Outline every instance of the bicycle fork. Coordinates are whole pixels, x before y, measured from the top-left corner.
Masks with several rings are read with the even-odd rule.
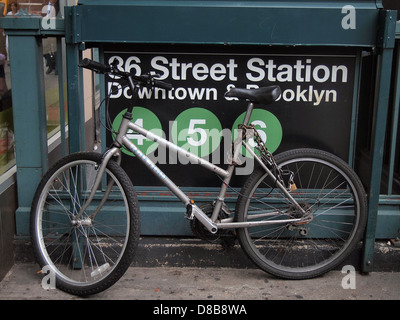
[[[112,147],[104,153],[101,163],[97,166],[97,173],[92,189],[88,198],[72,222],[75,226],[78,222],[84,226],[89,226],[103,206],[107,199],[110,193],[114,183],[111,178],[108,184],[103,197],[95,210],[91,213],[89,218],[84,219],[80,219],[85,211],[89,206],[93,199],[102,181],[105,170],[109,162],[113,156],[117,157],[116,163],[120,164],[121,158],[121,154],[118,147]]]

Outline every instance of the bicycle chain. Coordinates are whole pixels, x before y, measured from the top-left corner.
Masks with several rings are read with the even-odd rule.
[[[245,140],[247,137],[247,130],[252,130],[253,134],[254,140],[256,144],[255,148],[260,152],[261,158],[265,165],[269,166],[269,168],[273,170],[276,178],[278,180],[285,186],[283,175],[290,175],[288,182],[288,189],[291,189],[291,187],[294,183],[293,179],[294,175],[292,171],[285,172],[280,168],[278,167],[272,154],[268,149],[265,144],[254,125],[252,124],[247,125],[241,124],[237,127],[242,130],[242,140]]]
[[[253,132],[253,136],[256,143],[256,149],[260,152],[261,158],[264,162],[264,163],[268,165],[274,169],[278,169],[278,168],[274,159],[271,153],[268,149],[265,144],[254,125],[252,124],[247,125],[241,124],[237,127],[242,130],[242,140],[245,140],[247,137],[247,131],[250,130]]]

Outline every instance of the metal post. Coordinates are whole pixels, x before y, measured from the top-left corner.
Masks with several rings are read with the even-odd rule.
[[[31,35],[20,36],[18,35],[9,35],[9,45],[11,53],[11,71],[14,126],[15,136],[18,189],[18,208],[16,215],[17,234],[29,234],[29,220],[30,208],[36,188],[43,174],[47,171],[48,163],[47,136],[44,80],[43,59],[43,53],[41,39]],[[23,230],[19,230],[21,226]]]
[[[61,155],[64,156],[67,154],[66,145],[66,121],[65,117],[64,88],[64,74],[63,67],[62,44],[62,40],[59,36],[57,39],[57,53],[58,51],[57,58],[58,73],[59,95],[59,102],[60,124],[61,146]]]
[[[364,242],[362,268],[362,272],[370,272],[373,268],[373,262],[374,248],[377,220],[382,171],[384,146],[388,111],[393,52],[395,40],[396,11],[381,11],[379,18],[379,28],[378,42],[380,52],[378,60],[378,69],[375,92],[375,115],[373,124],[372,157],[370,185],[368,203],[368,218]]]
[[[67,74],[67,86],[68,108],[69,143],[69,152],[72,153],[82,151],[85,149],[84,117],[84,113],[82,101],[81,79],[82,79],[78,65],[80,58],[80,52],[77,44],[73,44],[67,43],[66,46]]]
[[[80,45],[76,38],[75,30],[73,26],[76,24],[78,14],[76,12],[76,7],[65,7],[65,26],[66,56],[67,86],[68,112],[69,136],[69,152],[72,153],[85,150],[85,136],[84,127],[85,123],[83,106],[82,85],[82,72],[78,66],[78,64],[81,59]]]

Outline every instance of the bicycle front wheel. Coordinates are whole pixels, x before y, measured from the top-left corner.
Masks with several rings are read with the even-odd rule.
[[[64,291],[77,295],[88,295],[100,292],[111,286],[123,275],[130,264],[135,253],[140,232],[139,207],[133,187],[125,171],[113,160],[109,161],[93,200],[81,216],[77,215],[85,203],[92,189],[102,158],[102,154],[91,152],[73,154],[62,159],[46,174],[39,185],[34,198],[31,210],[31,232],[33,245],[37,259],[41,267],[47,266],[55,276],[56,287]]]
[[[354,172],[344,161],[327,152],[311,149],[297,149],[277,155],[274,159],[282,170],[286,186],[289,182],[294,182],[297,188],[287,190],[304,211],[298,209],[276,185],[276,178],[268,176],[262,168],[255,170],[244,184],[236,205],[236,220],[240,222],[268,220],[274,224],[270,225],[236,229],[241,246],[250,259],[259,267],[265,271],[279,277],[289,279],[304,279],[318,276],[334,268],[346,258],[360,241],[365,227],[367,212],[366,197],[362,184]],[[294,223],[293,219],[303,219]],[[279,224],[273,222],[279,220]]]

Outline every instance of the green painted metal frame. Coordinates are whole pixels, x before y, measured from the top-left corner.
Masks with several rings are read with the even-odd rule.
[[[12,63],[19,66],[19,70],[11,67],[13,110],[17,171],[18,209],[16,213],[16,224],[20,225],[20,218],[29,217],[31,203],[36,189],[31,187],[34,181],[38,182],[47,169],[47,157],[48,153],[47,144],[46,116],[44,82],[44,73],[42,65],[42,47],[37,42],[37,38],[27,35],[17,37],[9,36],[9,46],[11,55],[14,55]],[[28,47],[30,54],[21,56],[13,53],[20,50],[24,52]]]
[[[382,173],[384,134],[381,129],[386,127],[395,27],[394,11],[385,11],[379,1],[303,1],[168,1],[131,1],[80,0],[78,6],[65,7],[65,19],[57,19],[56,28],[49,30],[42,27],[40,17],[21,17],[17,19],[0,18],[0,26],[5,29],[9,37],[13,65],[11,72],[13,87],[14,117],[17,124],[16,131],[19,208],[17,214],[17,234],[29,234],[29,208],[35,188],[47,167],[47,137],[44,133],[45,124],[43,70],[39,68],[42,50],[39,40],[45,36],[66,37],[67,89],[69,120],[69,152],[83,150],[85,138],[82,102],[82,74],[77,66],[84,45],[99,47],[104,43],[114,42],[123,43],[176,43],[193,44],[283,46],[350,46],[362,48],[378,48],[379,64],[376,94],[372,166],[369,196],[369,216],[364,249],[363,271],[372,271],[373,249],[376,233],[380,181]],[[344,30],[341,25],[343,15],[341,8],[350,3],[357,12],[357,28],[353,30]],[[143,194],[144,190],[141,190],[141,199],[146,200],[148,196]],[[27,130],[27,123],[33,124]],[[399,206],[396,200],[392,205]],[[24,141],[30,141],[28,147]]]
[[[375,104],[374,109],[375,113],[372,132],[373,131],[371,175],[369,186],[368,203],[368,218],[364,241],[362,268],[363,272],[369,272],[373,270],[373,265],[374,245],[375,241],[381,183],[386,130],[382,130],[386,127],[389,103],[393,54],[395,42],[396,16],[396,12],[383,10],[379,13],[378,48],[379,52],[378,59],[378,69],[375,92]]]
[[[82,42],[105,43],[109,42],[130,43],[157,43],[218,44],[230,45],[239,44],[270,45],[301,45],[358,46],[362,47],[374,45],[377,23],[377,7],[381,6],[374,1],[364,1],[360,3],[353,1],[294,1],[111,1],[113,2],[81,0],[76,7],[72,7],[72,16],[86,18],[74,19],[72,41],[77,43]],[[346,30],[342,28],[341,22],[344,16],[341,10],[346,4],[351,4],[357,12],[357,28],[353,30]]]
[[[65,28],[64,19],[55,19],[51,29],[42,22],[42,17],[34,16],[17,16],[2,18],[0,23],[2,28],[7,31],[12,68],[10,68],[12,87],[14,127],[16,151],[18,206],[16,213],[16,235],[29,235],[29,226],[30,208],[36,188],[44,174],[48,169],[48,153],[44,79],[42,37],[57,37],[57,47],[61,48],[61,40],[65,35]],[[64,94],[63,83],[63,71],[60,67],[59,78],[59,97],[63,98]],[[60,114],[63,114],[64,103],[60,103]],[[62,141],[62,153],[65,153],[66,146]],[[60,133],[65,139],[65,131]],[[58,55],[59,63],[62,57]],[[65,122],[61,115],[61,121]]]

